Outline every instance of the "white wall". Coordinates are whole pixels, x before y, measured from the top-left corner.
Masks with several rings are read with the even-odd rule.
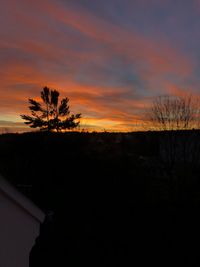
[[[29,254],[37,236],[38,236],[40,224],[38,220],[32,216],[24,209],[0,190],[0,267],[29,267]]]

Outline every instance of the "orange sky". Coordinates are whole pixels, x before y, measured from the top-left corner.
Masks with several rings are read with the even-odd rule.
[[[24,127],[19,115],[23,113],[29,113],[27,98],[37,98],[45,85],[61,92],[61,97],[67,96],[70,100],[71,111],[75,113],[82,113],[81,127],[87,130],[127,131],[140,130],[145,127],[144,114],[155,96],[166,94],[180,94],[189,91],[198,94],[200,82],[199,78],[198,45],[200,41],[199,26],[200,2],[196,0],[183,1],[175,6],[173,0],[168,0],[164,2],[155,0],[148,1],[110,0],[86,0],[83,6],[83,1],[45,0],[8,0],[1,4],[0,17],[1,24],[0,35],[0,57],[1,61],[0,74],[1,81],[0,98],[0,128],[19,131],[20,127]]]

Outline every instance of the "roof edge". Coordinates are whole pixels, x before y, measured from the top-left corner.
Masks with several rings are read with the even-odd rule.
[[[45,213],[39,208],[29,199],[20,192],[4,178],[0,174],[0,190],[6,195],[13,201],[17,204],[34,218],[41,223],[43,222],[45,217]]]

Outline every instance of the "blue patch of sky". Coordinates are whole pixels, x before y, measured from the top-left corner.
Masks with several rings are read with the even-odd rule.
[[[106,87],[128,87],[130,86],[141,87],[141,85],[142,81],[140,80],[136,69],[134,69],[134,65],[127,62],[125,62],[119,57],[114,57],[107,59],[105,58],[103,62],[91,62],[82,65],[82,68],[79,68],[78,72],[75,78],[76,81],[83,83],[96,85]]]
[[[198,33],[200,24],[199,17],[199,12],[197,9],[196,0],[178,0],[174,1],[170,0],[166,1],[149,1],[147,0],[145,4],[141,4],[138,0],[134,1],[126,0],[103,0],[99,1],[87,0],[80,0],[76,1],[68,1],[78,8],[80,6],[88,10],[97,16],[105,20],[130,30],[135,30],[139,33],[151,38],[154,38],[158,40],[161,38],[165,38],[175,46],[177,46],[184,51],[188,51],[188,48],[192,52],[192,48],[197,48],[200,42],[200,38],[196,39],[195,37]]]

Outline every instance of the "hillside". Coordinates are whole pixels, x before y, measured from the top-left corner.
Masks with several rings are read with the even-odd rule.
[[[109,186],[120,184],[129,181],[128,176],[133,176],[130,180],[131,183],[140,179],[136,178],[142,175],[138,173],[145,169],[140,169],[140,165],[146,162],[148,158],[155,162],[158,158],[158,143],[155,136],[149,132],[149,136],[143,133],[127,134],[103,133],[76,133],[56,134],[34,133],[27,133],[23,134],[6,134],[0,136],[0,171],[18,187],[26,191],[25,185],[30,185],[32,188],[27,187],[27,193],[31,193],[34,201],[40,206],[44,208],[50,208],[51,204],[43,198],[50,197],[51,190],[68,190],[69,185],[83,188],[87,183],[87,187],[96,186],[95,184],[102,185],[107,191]]]

